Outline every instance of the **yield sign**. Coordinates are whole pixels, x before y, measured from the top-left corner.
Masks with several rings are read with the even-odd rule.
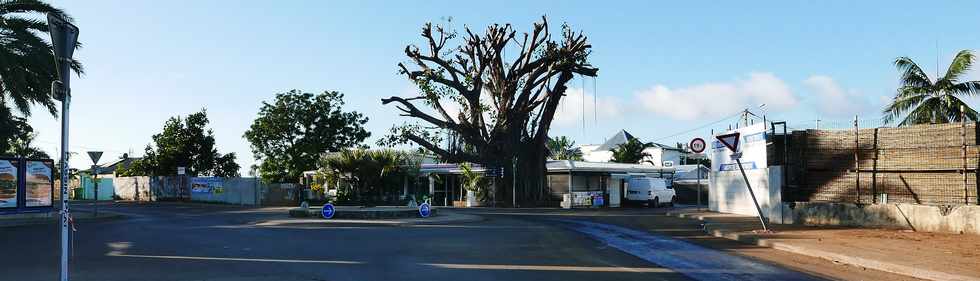
[[[739,144],[740,134],[739,132],[728,134],[715,136],[722,144],[728,148],[733,152],[737,152],[737,149]]]
[[[99,160],[103,153],[102,151],[91,151],[87,152],[93,162],[93,164],[97,164]]]

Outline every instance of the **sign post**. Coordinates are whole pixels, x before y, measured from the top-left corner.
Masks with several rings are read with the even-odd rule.
[[[428,218],[431,214],[431,208],[428,203],[424,203],[420,205],[419,206],[419,213],[420,217],[424,218]]]
[[[52,81],[51,90],[55,99],[62,102],[61,115],[62,119],[61,130],[61,161],[60,165],[61,175],[61,236],[60,281],[69,281],[69,251],[69,221],[70,217],[68,201],[68,134],[70,94],[70,75],[73,52],[76,48],[79,29],[62,17],[50,12],[47,17],[48,29],[51,38],[56,70],[59,80]]]
[[[756,197],[740,160],[742,153],[738,150],[740,135],[740,133],[736,132],[734,133],[715,136],[719,141],[733,152],[731,158],[736,161],[737,165],[746,184],[746,186],[749,192],[759,216],[760,221],[763,227],[763,231],[769,232],[769,228],[765,217]]]
[[[99,172],[98,169],[98,162],[101,157],[103,153],[102,151],[88,151],[87,153],[90,157],[93,163],[91,170],[93,178],[92,179],[94,187],[94,195],[93,216],[97,218],[98,212],[98,202],[99,198],[98,177]]]
[[[326,203],[323,207],[321,211],[321,214],[324,219],[329,219],[333,218],[335,214],[335,210],[334,206],[330,203]]]
[[[705,150],[706,146],[706,142],[701,138],[694,138],[688,145],[692,152],[699,154]],[[702,195],[701,188],[702,190],[701,183],[701,165],[699,162],[696,168],[697,170],[697,207],[700,212],[702,203],[701,201]]]

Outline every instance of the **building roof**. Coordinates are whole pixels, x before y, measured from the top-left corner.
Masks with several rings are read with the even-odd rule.
[[[699,167],[700,167],[705,170],[710,168],[703,165],[697,164],[691,164],[687,165],[675,165],[676,170],[678,173],[687,172],[692,172]]]
[[[130,166],[134,160],[142,159],[138,157],[127,157],[114,160],[110,162],[103,164],[96,165],[96,170],[100,175],[109,174],[114,174],[119,166],[126,167]],[[85,172],[91,173],[93,169],[88,169],[80,171]]]
[[[671,167],[665,167],[640,164],[619,163],[609,162],[596,162],[576,161],[561,160],[557,161],[548,161],[546,167],[548,172],[599,172],[622,173],[671,173],[675,172],[675,168]]]
[[[453,163],[440,163],[430,164],[422,163],[419,172],[425,174],[433,173],[438,174],[462,174],[462,170],[459,164]],[[471,170],[478,173],[484,173],[486,170],[482,165],[476,164],[470,164]]]
[[[610,151],[615,148],[622,144],[627,142],[631,139],[636,139],[633,135],[624,130],[620,130],[608,139],[601,145],[594,150],[599,151]]]

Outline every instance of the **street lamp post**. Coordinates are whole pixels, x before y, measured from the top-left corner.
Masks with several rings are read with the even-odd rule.
[[[62,102],[61,115],[62,119],[61,158],[61,198],[62,202],[61,213],[61,245],[60,268],[60,281],[69,281],[68,261],[69,255],[69,221],[70,215],[69,211],[67,181],[68,183],[68,134],[70,94],[70,81],[71,59],[76,46],[79,31],[77,27],[60,16],[49,13],[47,17],[49,30],[55,59],[55,64],[59,80],[52,82],[52,95]]]

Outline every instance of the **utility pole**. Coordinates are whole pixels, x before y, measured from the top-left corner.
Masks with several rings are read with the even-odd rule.
[[[60,268],[60,281],[69,281],[68,259],[69,255],[69,226],[70,214],[68,200],[68,140],[69,108],[71,96],[70,87],[70,77],[72,56],[77,44],[79,29],[65,19],[50,12],[47,17],[49,34],[51,38],[56,68],[59,80],[53,81],[51,86],[52,96],[62,102],[61,114],[62,118],[61,131],[61,198],[62,202],[61,211],[61,245]]]

